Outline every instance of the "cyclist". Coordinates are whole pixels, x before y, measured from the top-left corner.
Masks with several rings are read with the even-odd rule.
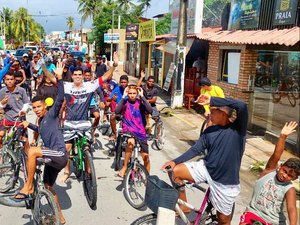
[[[145,113],[152,113],[152,108],[144,96],[142,88],[139,88],[135,85],[129,85],[124,91],[122,98],[115,109],[115,114],[123,114],[122,132],[126,133],[130,133],[140,142],[141,146],[141,155],[143,159],[145,168],[150,172],[150,163],[148,151],[147,137],[145,127]],[[119,172],[118,176],[123,178],[126,172],[128,163],[130,159],[134,145],[135,145],[135,139],[129,138],[127,142],[125,153],[125,157],[123,166]],[[140,96],[140,99],[137,99],[138,95]]]
[[[116,104],[118,104],[121,100],[125,89],[128,85],[128,77],[127,75],[124,75],[120,76],[120,85],[114,88],[114,89],[111,93],[107,101],[110,102],[111,112],[114,112],[115,110]],[[114,114],[112,114],[110,118],[110,123],[112,131],[112,134],[110,138],[111,140],[115,140],[116,138],[116,115]]]
[[[96,80],[87,82],[83,82],[83,72],[81,68],[75,68],[72,76],[73,82],[65,82],[64,85],[65,89],[66,111],[66,119],[64,122],[64,127],[68,129],[64,129],[64,137],[67,151],[70,152],[72,148],[72,141],[76,136],[78,134],[71,129],[78,128],[82,128],[82,129],[91,127],[90,121],[88,119],[88,113],[91,100],[97,88],[102,85],[105,80],[110,79],[113,74],[114,69],[118,66],[118,56],[116,52],[114,54],[114,63],[112,67],[101,77]],[[65,168],[64,174],[60,181],[66,182],[69,177],[70,172],[69,161]]]
[[[286,200],[287,210],[290,225],[294,225],[298,224],[297,221],[296,192],[291,181],[297,179],[300,174],[300,159],[296,158],[291,158],[289,159],[278,167],[278,162],[284,150],[285,142],[288,136],[295,132],[296,132],[297,122],[290,122],[285,124],[281,131],[279,138],[274,151],[269,160],[259,179],[256,181],[253,193],[252,198],[243,215],[241,216],[240,225],[252,224],[252,221],[256,221],[260,222],[264,225],[277,225],[286,224],[286,219],[283,212],[283,208],[284,200]]]
[[[14,72],[10,69],[5,76],[4,82],[5,82],[6,87],[2,88],[0,91],[0,108],[4,110],[5,115],[5,119],[1,119],[0,130],[0,146],[2,149],[2,140],[5,134],[5,131],[4,126],[13,126],[16,120],[19,116],[20,115],[25,115],[27,111],[29,108],[29,101],[26,92],[23,88],[16,85],[16,82],[14,76]]]
[[[217,211],[218,221],[218,225],[229,225],[231,220],[232,207],[236,198],[240,191],[239,172],[246,139],[246,131],[248,119],[248,114],[247,105],[242,101],[226,98],[212,97],[208,95],[200,95],[198,102],[203,105],[210,105],[211,115],[211,119],[214,125],[207,128],[196,143],[186,152],[177,158],[164,164],[162,170],[169,166],[174,170],[175,181],[180,183],[184,180],[197,183],[206,182],[210,185],[210,200]],[[203,160],[193,162],[185,162],[205,151],[208,151]],[[180,194],[180,199],[186,201],[186,195],[184,189]],[[187,213],[189,209],[182,207],[183,211]]]
[[[154,76],[149,76],[146,83],[142,87],[145,97],[150,104],[151,104],[152,110],[152,118],[155,120],[157,120],[159,113],[156,107],[156,102],[158,94],[158,90],[154,85],[155,81]],[[151,133],[151,128],[149,118],[149,113],[146,118],[147,120],[146,129],[148,133]],[[145,73],[142,69],[141,73],[141,77],[138,81],[137,86],[140,87],[143,79],[145,77]]]
[[[25,120],[22,124],[25,128],[28,127],[36,132],[39,132],[44,144],[44,147],[30,147],[28,153],[27,166],[28,176],[23,188],[12,198],[16,201],[30,200],[34,189],[33,181],[36,168],[36,159],[43,157],[50,158],[51,162],[45,165],[44,172],[44,180],[45,188],[52,192],[56,201],[58,208],[60,217],[60,221],[63,225],[66,222],[61,210],[58,199],[58,197],[53,187],[59,172],[63,169],[67,162],[67,155],[63,135],[59,127],[59,122],[58,115],[64,99],[64,88],[62,78],[63,67],[60,63],[55,71],[58,81],[58,95],[52,108],[48,112],[45,100],[42,96],[37,96],[32,99],[32,107],[35,114],[37,115],[39,127],[26,121]]]

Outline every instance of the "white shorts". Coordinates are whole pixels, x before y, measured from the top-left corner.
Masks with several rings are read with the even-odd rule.
[[[224,185],[215,181],[212,180],[207,170],[203,160],[199,160],[201,161],[193,162],[188,162],[184,163],[188,169],[195,182],[196,183],[200,183],[207,182],[210,188],[210,194],[209,198],[215,209],[219,212],[225,215],[230,215],[236,198],[240,192],[240,185]]]
[[[75,139],[73,138],[78,138],[84,136],[86,136],[90,141],[91,139],[91,132],[90,130],[83,132],[85,130],[86,130],[92,127],[92,125],[90,121],[70,121],[66,120],[65,122],[64,120],[64,131],[63,129],[64,140],[65,142]],[[82,130],[83,131],[79,131],[78,130]],[[75,129],[78,129],[77,131]]]

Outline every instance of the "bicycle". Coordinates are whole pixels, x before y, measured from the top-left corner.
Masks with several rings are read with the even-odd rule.
[[[46,189],[43,182],[42,173],[42,166],[51,162],[51,159],[47,158],[37,158],[37,166],[35,174],[34,185],[34,192],[30,195],[30,199],[25,200],[25,205],[27,209],[31,209],[33,215],[34,223],[39,225],[40,224],[45,224],[60,225],[60,220],[57,205],[53,195],[50,191]],[[24,146],[25,142],[21,138],[22,131],[23,127],[18,127],[16,132],[11,140],[13,142],[18,142],[19,147],[15,149],[13,153],[11,149],[9,149],[11,155],[13,155],[16,160],[2,165],[0,165],[0,180],[1,192],[7,192],[15,188],[19,180],[20,171],[23,171],[24,181],[28,180],[27,179],[26,160],[27,156],[25,152]],[[13,206],[20,206],[20,203],[6,202],[6,205]]]
[[[88,138],[85,134],[88,131],[92,129],[92,127],[85,129],[72,129],[73,133],[75,130],[77,137],[73,139],[72,147],[70,157],[70,159],[72,162],[74,173],[77,179],[83,181],[83,188],[85,196],[89,205],[91,209],[95,209],[97,202],[97,186],[95,169],[91,153],[91,147]],[[67,130],[69,129],[64,129]]]
[[[157,217],[158,207],[164,207],[169,209],[174,210],[178,213],[175,223],[177,223],[181,220],[184,224],[191,225],[209,225],[217,224],[217,218],[215,210],[209,198],[210,188],[205,189],[205,188],[197,184],[189,182],[185,182],[182,184],[178,184],[174,182],[173,177],[173,170],[167,167],[167,172],[172,184],[172,186],[166,183],[155,176],[149,177],[146,191],[145,202],[146,204],[154,213],[144,216],[134,221],[131,225],[142,225],[151,224],[155,225],[157,221]],[[205,193],[201,204],[199,208],[196,207],[178,198],[180,190],[186,187],[191,188],[195,188],[200,191]],[[196,213],[196,217],[192,220],[189,220],[185,213],[181,210],[180,205],[182,205]],[[234,205],[233,207],[231,217],[233,216],[234,210]]]
[[[125,198],[127,201],[133,208],[140,209],[145,206],[144,198],[145,194],[147,179],[149,175],[148,171],[146,169],[140,162],[138,158],[139,152],[141,148],[139,141],[132,135],[127,133],[123,133],[125,134],[122,134],[123,139],[122,140],[122,144],[123,148],[127,146],[127,141],[130,137],[135,139],[135,144],[130,161],[128,165],[128,168],[125,174],[123,182],[124,186],[124,194]]]

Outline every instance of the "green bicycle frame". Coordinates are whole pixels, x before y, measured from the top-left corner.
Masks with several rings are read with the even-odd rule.
[[[77,149],[78,159],[79,159],[78,166],[80,170],[83,170],[83,158],[84,146],[88,144],[88,138],[85,136],[78,138],[75,143],[75,145]]]

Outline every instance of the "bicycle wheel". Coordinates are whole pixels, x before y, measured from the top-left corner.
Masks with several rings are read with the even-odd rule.
[[[37,196],[36,194],[34,204],[33,215],[34,223],[38,225],[43,224],[55,225],[59,225],[60,224],[60,220],[57,205],[54,198],[52,193],[45,189],[43,189],[38,191]]]
[[[288,100],[291,106],[294,107],[296,106],[296,99],[293,94],[289,92],[290,93],[287,93]]]
[[[17,156],[15,152],[14,152],[10,149],[8,149],[6,145],[3,145],[3,148],[1,150],[1,160],[0,164],[5,164],[12,163],[12,164],[16,163],[17,159]]]
[[[279,87],[274,87],[272,90],[272,94],[273,102],[276,103],[280,101],[281,99],[280,87],[278,86]]]
[[[93,209],[96,207],[97,199],[97,190],[96,175],[93,160],[91,155],[88,149],[85,149],[83,157],[84,162],[83,181],[83,185],[84,193],[86,197],[88,203],[91,209]]]
[[[14,181],[15,167],[10,163],[8,164],[4,164],[0,165],[0,192],[3,193],[7,192],[12,189],[14,185]]]
[[[119,134],[117,138],[115,150],[114,168],[115,171],[117,171],[122,167],[121,163],[122,149],[122,136]]]
[[[162,150],[164,145],[164,130],[163,123],[161,120],[159,121],[155,124],[154,133],[155,141],[154,141],[156,146],[158,150]]]
[[[299,87],[292,87],[291,89],[291,93],[294,97],[296,100],[300,98],[300,94],[299,91],[300,91]]]
[[[152,214],[146,215],[139,218],[130,224],[133,225],[156,225],[157,221],[157,215],[153,213]]]
[[[147,171],[144,166],[138,163],[137,163],[135,168],[130,168],[126,173],[124,180],[124,194],[127,201],[133,208],[139,209],[145,206],[145,196],[147,179],[149,175]]]

